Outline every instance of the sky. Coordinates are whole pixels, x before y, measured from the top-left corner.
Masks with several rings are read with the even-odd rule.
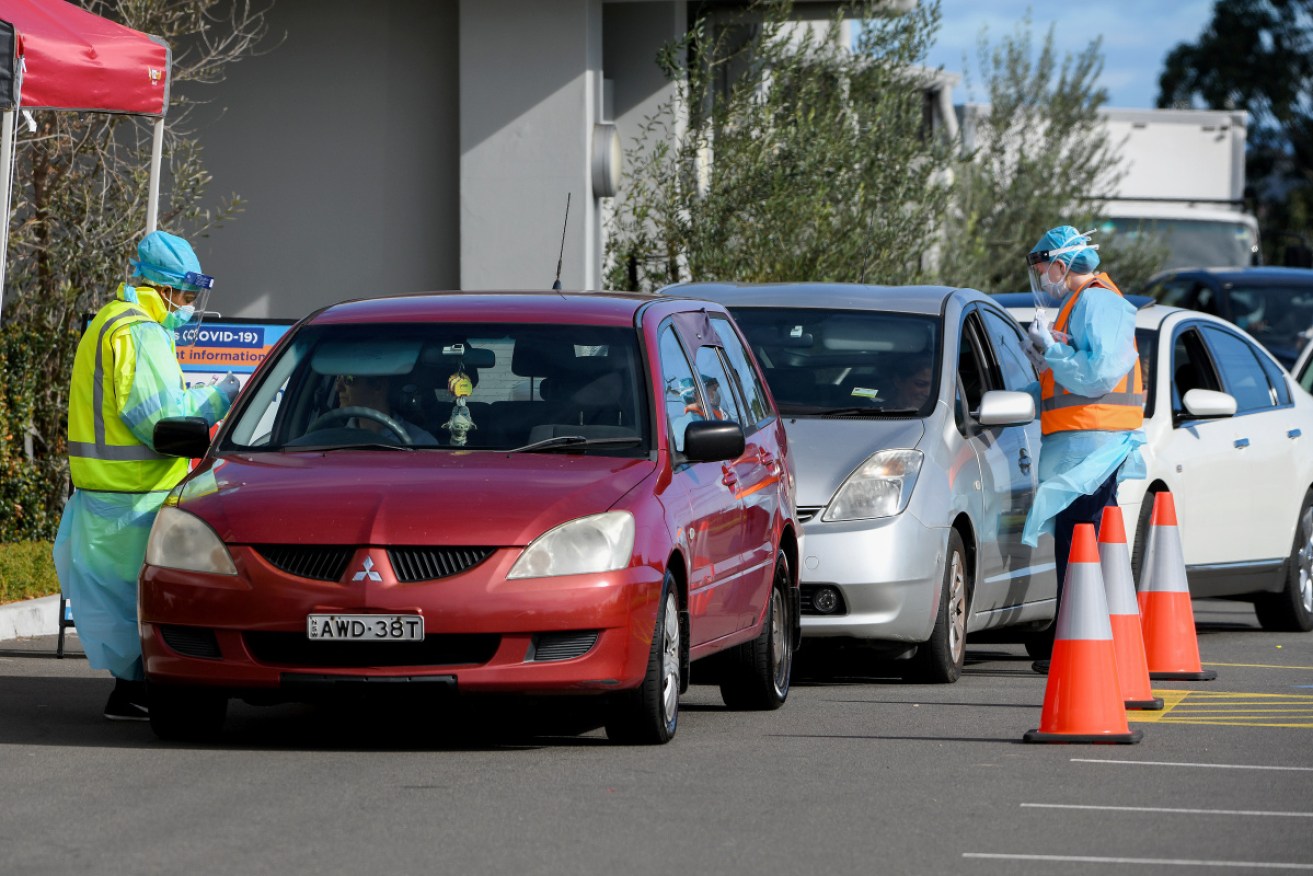
[[[1032,0],[941,0],[942,19],[937,42],[929,54],[929,66],[961,74],[966,54],[970,78],[977,84],[973,95],[962,81],[954,91],[954,103],[981,102],[986,99],[981,89],[976,45],[982,28],[986,26],[990,45],[1013,33],[1029,8],[1032,12],[1032,40],[1038,48],[1051,25],[1057,24],[1054,40],[1060,54],[1081,52],[1096,36],[1102,35],[1104,68],[1099,84],[1109,92],[1109,108],[1153,108],[1158,92],[1158,81],[1166,54],[1180,42],[1195,42],[1212,17],[1213,0],[1095,0],[1085,3],[1036,3]]]

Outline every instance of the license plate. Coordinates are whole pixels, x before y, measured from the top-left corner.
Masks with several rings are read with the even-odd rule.
[[[307,620],[307,635],[310,640],[349,641],[422,641],[424,637],[424,618],[418,615],[308,615]]]

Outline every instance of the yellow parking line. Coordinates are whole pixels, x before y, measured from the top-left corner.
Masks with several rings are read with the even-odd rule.
[[[1163,697],[1165,708],[1157,712],[1132,710],[1127,712],[1127,720],[1142,723],[1199,724],[1197,725],[1313,728],[1313,696],[1301,695],[1207,691],[1154,690],[1153,695]]]
[[[1260,668],[1283,669],[1309,671],[1313,671],[1313,666],[1298,666],[1282,665],[1260,664],[1226,663],[1219,663],[1209,662],[1202,665],[1222,667],[1245,668]]]

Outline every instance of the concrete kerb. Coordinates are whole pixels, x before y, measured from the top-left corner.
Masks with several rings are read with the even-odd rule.
[[[0,605],[0,641],[41,636],[57,635],[59,630],[60,596],[52,595],[35,599]]]

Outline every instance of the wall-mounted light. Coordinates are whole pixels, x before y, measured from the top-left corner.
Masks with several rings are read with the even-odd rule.
[[[610,123],[598,123],[593,126],[592,145],[592,190],[595,198],[607,198],[616,196],[621,179],[623,158],[619,134],[615,125]]]

